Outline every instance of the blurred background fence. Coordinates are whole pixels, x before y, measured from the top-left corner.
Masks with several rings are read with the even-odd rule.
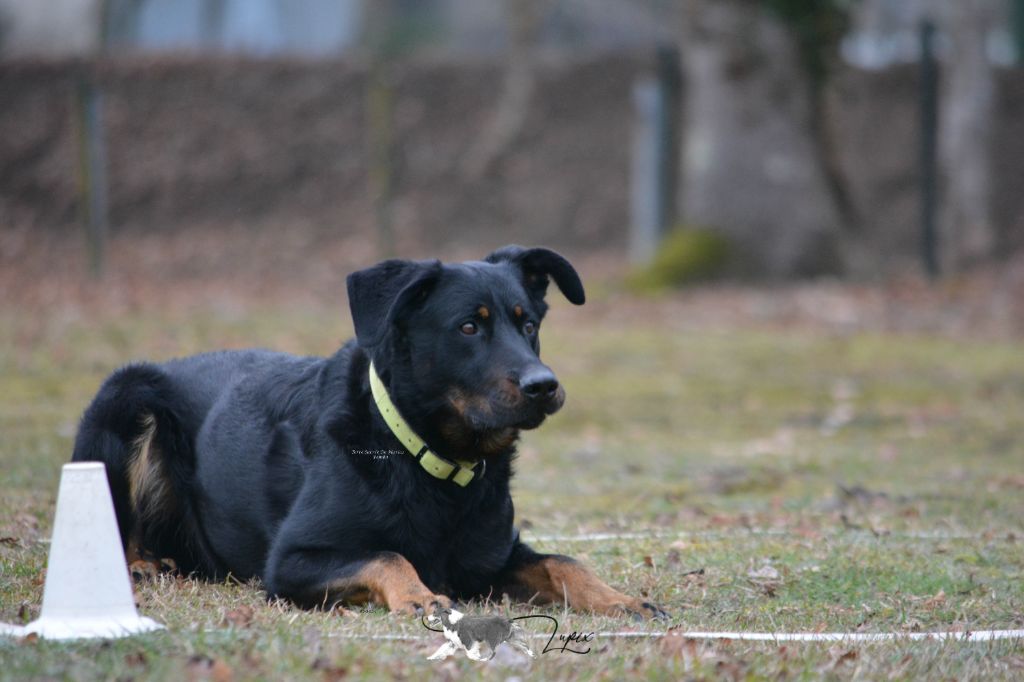
[[[449,243],[485,248],[508,240],[575,249],[625,249],[629,241],[631,164],[636,123],[633,86],[658,70],[658,50],[677,53],[682,86],[671,153],[678,160],[669,225],[712,230],[730,242],[736,275],[783,277],[826,274],[885,275],[920,261],[922,200],[920,26],[934,23],[939,70],[937,129],[939,259],[944,269],[958,269],[1004,257],[1024,246],[1024,71],[1021,67],[1024,4],[1015,0],[686,0],[0,0],[0,229],[76,231],[88,217],[90,175],[83,157],[82,87],[102,95],[99,121],[110,231],[129,232],[245,224],[257,229],[309,229],[368,236],[386,252],[414,252]]]

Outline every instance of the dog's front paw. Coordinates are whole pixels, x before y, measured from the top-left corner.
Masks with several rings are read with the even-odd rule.
[[[456,649],[455,645],[450,642],[446,642],[430,656],[426,660],[443,660],[455,653]]]
[[[149,582],[154,581],[158,578],[160,571],[160,567],[158,562],[151,560],[140,559],[132,562],[129,566],[129,572],[134,582]]]
[[[635,619],[640,620],[652,619],[663,620],[670,618],[669,613],[657,605],[647,601],[635,600],[629,607],[629,611]]]
[[[451,601],[448,597],[427,592],[422,593],[408,594],[401,595],[394,599],[389,600],[387,605],[392,613],[400,613],[417,617],[451,607]]]
[[[626,615],[631,616],[634,620],[663,619],[669,618],[669,614],[662,608],[646,600],[633,598],[618,592],[612,591],[610,598],[600,603],[592,604],[590,610],[596,613],[611,616],[619,616]]]

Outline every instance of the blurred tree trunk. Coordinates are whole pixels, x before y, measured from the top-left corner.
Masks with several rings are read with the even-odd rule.
[[[219,47],[222,41],[227,0],[206,0],[202,9],[200,30],[203,43],[209,47]]]
[[[1016,62],[1017,66],[1024,66],[1024,0],[1012,0],[1011,17],[1013,35],[1016,52]]]
[[[687,0],[683,18],[681,49],[686,84],[681,213],[686,223],[720,229],[735,245],[743,274],[765,277],[811,276],[843,270],[841,251],[843,217],[832,192],[827,166],[830,153],[817,147],[816,133],[824,130],[815,118],[815,95],[792,33],[776,16],[750,0]]]
[[[469,178],[475,178],[485,174],[515,140],[524,126],[535,87],[535,71],[533,63],[541,18],[547,0],[504,0],[509,42],[504,81],[499,101],[487,126],[467,152],[461,165],[463,174]]]
[[[996,0],[955,0],[945,4],[945,24],[950,50],[944,63],[945,76],[940,117],[940,144],[945,180],[943,231],[943,260],[947,268],[961,269],[991,258],[998,244],[991,212],[991,156],[995,94],[995,73],[986,53],[986,39],[997,18]]]
[[[130,44],[138,39],[138,19],[144,0],[108,0],[101,5],[99,10],[101,17],[101,37],[100,42],[108,46],[126,44]]]
[[[373,203],[378,253],[383,259],[396,255],[393,221],[394,166],[394,128],[393,123],[394,81],[392,62],[399,47],[397,33],[395,29],[396,13],[395,0],[368,0],[363,4],[364,18],[364,40],[369,56],[369,67],[366,100],[368,171],[368,190]]]

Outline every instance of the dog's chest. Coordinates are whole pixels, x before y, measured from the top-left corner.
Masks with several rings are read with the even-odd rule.
[[[473,514],[443,514],[435,508],[421,507],[409,513],[393,515],[388,534],[393,549],[407,558],[414,566],[426,585],[447,592],[472,587],[465,584],[468,579],[487,580],[502,569],[510,552],[513,535],[510,519],[497,518],[483,510]]]

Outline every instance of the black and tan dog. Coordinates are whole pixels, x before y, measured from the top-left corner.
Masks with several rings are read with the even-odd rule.
[[[300,357],[260,350],[218,352],[162,363],[129,364],[109,377],[81,420],[73,460],[105,462],[127,553],[174,559],[180,570],[210,577],[260,578],[268,593],[310,607],[373,601],[392,610],[417,613],[462,599],[506,593],[516,599],[561,603],[586,612],[662,615],[660,608],[618,592],[571,558],[536,553],[517,538],[509,486],[518,432],[536,427],[562,406],[566,395],[552,371],[539,360],[538,331],[547,307],[544,300],[550,277],[573,304],[584,303],[584,289],[569,261],[548,249],[508,246],[479,261],[452,264],[390,260],[348,276],[348,294],[357,337],[329,358]]]

